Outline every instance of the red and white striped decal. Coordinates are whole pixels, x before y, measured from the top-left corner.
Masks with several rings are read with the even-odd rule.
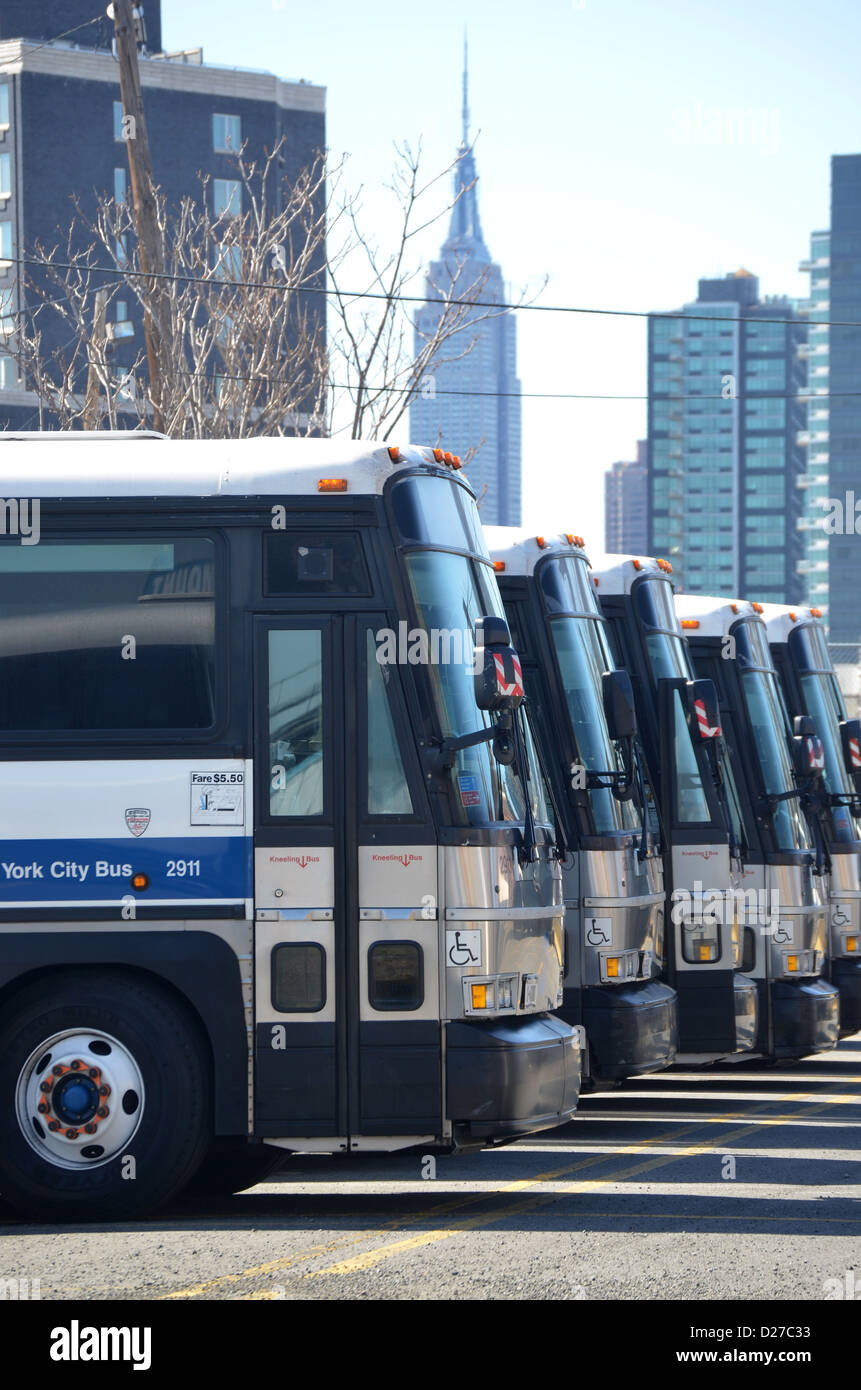
[[[861,769],[861,741],[856,738],[849,738],[848,743],[851,761],[853,768]]]
[[[824,747],[821,740],[817,737],[809,737],[808,742],[809,764],[811,771],[815,771],[824,770],[825,764],[824,751]]]
[[[497,688],[499,694],[508,697],[523,697],[522,670],[518,655],[512,655],[512,661],[515,679],[513,683],[507,683],[505,677],[505,669],[504,658],[498,654],[494,654],[494,661],[497,677]]]
[[[719,724],[715,726],[710,726],[708,720],[707,714],[704,701],[700,699],[696,699],[694,704],[700,736],[705,739],[715,738],[721,734],[721,727]]]

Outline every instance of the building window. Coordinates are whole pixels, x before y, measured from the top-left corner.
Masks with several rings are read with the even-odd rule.
[[[217,179],[213,179],[213,200],[215,217],[240,215],[242,210],[242,191],[240,182],[236,180]]]
[[[114,198],[117,203],[121,203],[126,201],[127,189],[127,170],[123,167],[116,167],[114,170]]]
[[[10,110],[9,87],[7,83],[0,86],[0,127],[8,127],[10,124]]]
[[[17,383],[16,365],[12,357],[5,356],[0,356],[0,390],[7,390],[14,389]]]
[[[8,268],[14,256],[14,246],[13,225],[10,220],[0,221],[0,271]]]
[[[238,153],[241,146],[241,118],[237,115],[216,114],[213,117],[213,148],[215,152],[221,152]]]
[[[128,264],[128,257],[126,241],[124,237],[115,238],[115,257],[117,264],[122,266]]]
[[[113,101],[113,137],[115,141],[124,141],[125,137],[123,127],[123,106],[121,101]]]
[[[13,332],[14,326],[13,312],[14,308],[13,290],[10,288],[0,290],[0,333],[9,334]]]
[[[11,196],[12,191],[11,176],[11,155],[3,152],[0,156],[0,198],[5,199]]]

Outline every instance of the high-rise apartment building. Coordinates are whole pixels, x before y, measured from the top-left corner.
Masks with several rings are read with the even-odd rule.
[[[861,635],[861,505],[856,520],[855,505],[861,502],[861,326],[861,214],[861,155],[845,155],[832,158],[830,265],[830,288],[823,302],[832,325],[827,329],[830,395],[828,410],[829,497],[841,505],[834,522],[836,532],[828,536],[830,641],[857,653]]]
[[[22,302],[12,257],[22,249],[63,246],[78,196],[85,212],[92,210],[97,194],[127,197],[128,167],[117,63],[112,51],[113,25],[105,16],[105,5],[79,0],[0,0],[0,428],[37,428],[40,422],[35,397],[19,379],[13,358],[3,350]],[[163,54],[160,0],[144,0],[145,41],[140,54],[140,76],[155,176],[169,207],[202,195],[200,174],[210,175],[206,193],[215,212],[236,208],[241,197],[236,155],[246,141],[248,160],[258,160],[284,135],[286,139],[272,197],[276,199],[325,145],[325,88],[302,82],[283,81],[270,73],[205,65],[201,49]],[[132,294],[114,299],[111,312],[128,320],[131,342],[115,344],[118,371],[130,360],[143,329]]]
[[[609,553],[623,553],[644,554],[648,549],[648,483],[647,440],[637,442],[637,460],[614,462],[605,474],[605,550]]]
[[[505,302],[505,288],[501,268],[493,261],[484,240],[479,217],[475,160],[468,141],[467,68],[464,64],[461,157],[455,169],[455,193],[460,195],[452,210],[450,230],[438,259],[430,264],[425,290],[430,299],[454,285],[465,291],[478,284],[475,313],[467,312],[463,326],[444,344],[439,360],[410,406],[410,438],[416,443],[433,445],[462,455],[471,449],[478,450],[469,465],[469,478],[477,494],[484,524],[520,525],[521,515],[521,389],[516,367],[516,322],[512,312],[482,317],[481,303]],[[418,312],[415,322],[415,352],[417,357],[440,321],[441,306],[429,303]]]
[[[803,514],[799,522],[805,550],[798,567],[804,583],[804,596],[806,603],[821,608],[824,621],[829,621],[829,541],[824,529],[829,497],[829,416],[830,408],[829,381],[830,253],[830,231],[822,230],[811,233],[809,257],[802,261],[799,268],[810,275],[810,296],[798,305],[808,322],[808,341],[800,345],[799,351],[806,364],[806,427],[800,436],[807,453],[807,471],[798,479],[803,489]]]
[[[804,365],[797,353],[807,331],[789,300],[780,296],[760,300],[758,278],[744,269],[721,278],[699,280],[698,297],[672,316],[649,319],[649,552],[669,557],[687,592],[740,595],[763,601],[799,602],[803,584],[797,572],[803,541],[798,526],[803,494],[796,484],[806,465],[799,435],[806,421],[798,393],[804,383]]]

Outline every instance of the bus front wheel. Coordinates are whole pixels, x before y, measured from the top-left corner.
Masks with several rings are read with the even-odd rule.
[[[111,971],[70,970],[60,978],[36,980],[6,1003],[0,1028],[0,1194],[34,1221],[74,1220],[95,1221],[142,1216],[166,1202],[189,1182],[211,1143],[211,1077],[206,1045],[194,1020],[166,991],[142,978]]]

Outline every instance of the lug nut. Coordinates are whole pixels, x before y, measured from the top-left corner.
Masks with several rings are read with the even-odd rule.
[[[72,1070],[79,1070],[82,1065],[78,1059],[74,1059],[71,1063],[70,1066]]]
[[[104,1118],[108,1116],[109,1110],[107,1106],[103,1106],[98,1109],[97,1113],[100,1118]]]
[[[48,1113],[49,1109],[48,1103],[43,1102],[39,1102],[37,1109],[39,1113],[44,1114]]]
[[[60,1129],[60,1122],[54,1119],[54,1120],[49,1121],[48,1126],[49,1130],[56,1131]]]
[[[100,1073],[98,1068],[93,1067],[89,1069],[88,1074],[92,1079],[98,1078]]]
[[[78,1136],[78,1129],[70,1128],[65,1131],[66,1138],[71,1139],[76,1139]]]
[[[58,1064],[52,1068],[52,1072],[54,1076],[61,1076],[64,1070],[62,1066]]]
[[[91,1135],[97,1132],[97,1125],[91,1122],[86,1124],[84,1128],[86,1133]]]
[[[110,1086],[104,1084],[99,1087],[99,1094],[104,1097],[110,1096],[111,1090]]]
[[[43,1081],[40,1085],[40,1089],[43,1093],[50,1092],[52,1083],[49,1081]]]

